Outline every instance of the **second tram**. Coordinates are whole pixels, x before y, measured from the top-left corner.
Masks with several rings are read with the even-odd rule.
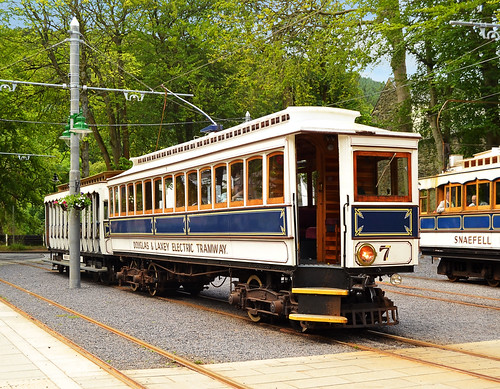
[[[500,147],[476,154],[471,158],[464,159],[460,156],[451,156],[450,161],[450,168],[445,172],[436,176],[419,179],[420,199],[420,246],[422,254],[440,258],[438,273],[445,275],[452,281],[474,277],[484,278],[490,286],[500,285]]]

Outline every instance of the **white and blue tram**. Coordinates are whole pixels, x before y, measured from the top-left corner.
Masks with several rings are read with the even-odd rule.
[[[398,320],[397,308],[376,285],[375,278],[413,271],[418,256],[417,134],[388,131],[355,123],[358,112],[326,107],[290,107],[285,110],[174,146],[133,159],[133,168],[107,178],[95,187],[82,185],[82,192],[93,195],[92,210],[82,211],[82,239],[90,236],[98,241],[93,245],[81,243],[82,262],[86,270],[100,272],[104,277],[153,294],[180,288],[196,294],[218,276],[233,278],[229,302],[245,310],[255,322],[262,317],[285,317],[305,328],[337,324],[350,327],[364,327],[396,324]],[[55,202],[67,193],[61,192],[46,197],[47,219],[47,242],[52,254],[51,261],[61,269],[67,267],[67,234],[64,230],[65,213]]]
[[[474,277],[484,278],[490,286],[498,286],[500,282],[500,147],[476,154],[471,158],[464,159],[456,154],[450,158],[450,166],[447,171],[435,176],[419,179],[420,199],[420,228],[421,240],[420,245],[422,254],[440,258],[438,273],[445,275],[452,281]]]

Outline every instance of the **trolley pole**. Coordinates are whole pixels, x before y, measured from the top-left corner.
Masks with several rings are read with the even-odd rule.
[[[80,210],[71,207],[69,211],[69,253],[70,257],[69,276],[69,285],[70,289],[80,288],[81,284],[80,265]],[[79,43],[80,35],[79,23],[74,16],[70,26],[70,115],[79,113]],[[69,195],[79,194],[80,190],[79,134],[72,131],[73,127],[73,117],[70,116],[70,162],[69,185]]]

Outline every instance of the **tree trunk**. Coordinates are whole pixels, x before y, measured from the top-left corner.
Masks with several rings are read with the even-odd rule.
[[[429,105],[426,116],[430,126],[434,140],[439,166],[442,170],[444,167],[444,141],[442,133],[440,130],[437,115],[438,93],[433,82],[432,76],[434,69],[434,63],[431,45],[429,41],[425,41],[425,58],[424,62],[427,68],[429,84]]]
[[[413,132],[413,125],[411,115],[411,97],[410,90],[407,78],[406,59],[406,44],[403,33],[402,27],[395,28],[393,27],[385,34],[387,39],[392,48],[391,58],[390,63],[394,76],[398,106],[395,120],[397,128],[402,131]],[[391,8],[390,10],[385,10],[391,26],[403,26],[398,0],[389,1]]]

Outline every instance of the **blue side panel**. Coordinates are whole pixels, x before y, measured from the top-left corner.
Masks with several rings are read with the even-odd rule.
[[[285,208],[278,208],[276,209],[268,209],[243,211],[221,212],[207,213],[188,216],[188,235],[209,235],[213,234],[238,235],[254,235],[277,236],[285,236],[287,233]]]
[[[500,215],[493,215],[492,218],[492,224],[494,229],[500,229]]]
[[[490,229],[490,216],[488,215],[464,215],[463,217],[464,229]]]
[[[436,219],[433,217],[421,217],[420,220],[420,229],[423,230],[434,230],[436,227]]]
[[[179,216],[173,216],[155,217],[155,234],[160,235],[186,235],[185,219],[185,215]]]
[[[353,237],[386,236],[406,236],[417,237],[418,233],[418,207],[386,208],[353,207]]]
[[[110,228],[111,230],[111,234],[153,234],[153,220],[151,216],[147,218],[119,219],[109,221],[111,224]]]
[[[459,216],[442,216],[438,217],[438,228],[439,230],[444,229],[458,229],[458,231],[461,227],[461,217]]]

